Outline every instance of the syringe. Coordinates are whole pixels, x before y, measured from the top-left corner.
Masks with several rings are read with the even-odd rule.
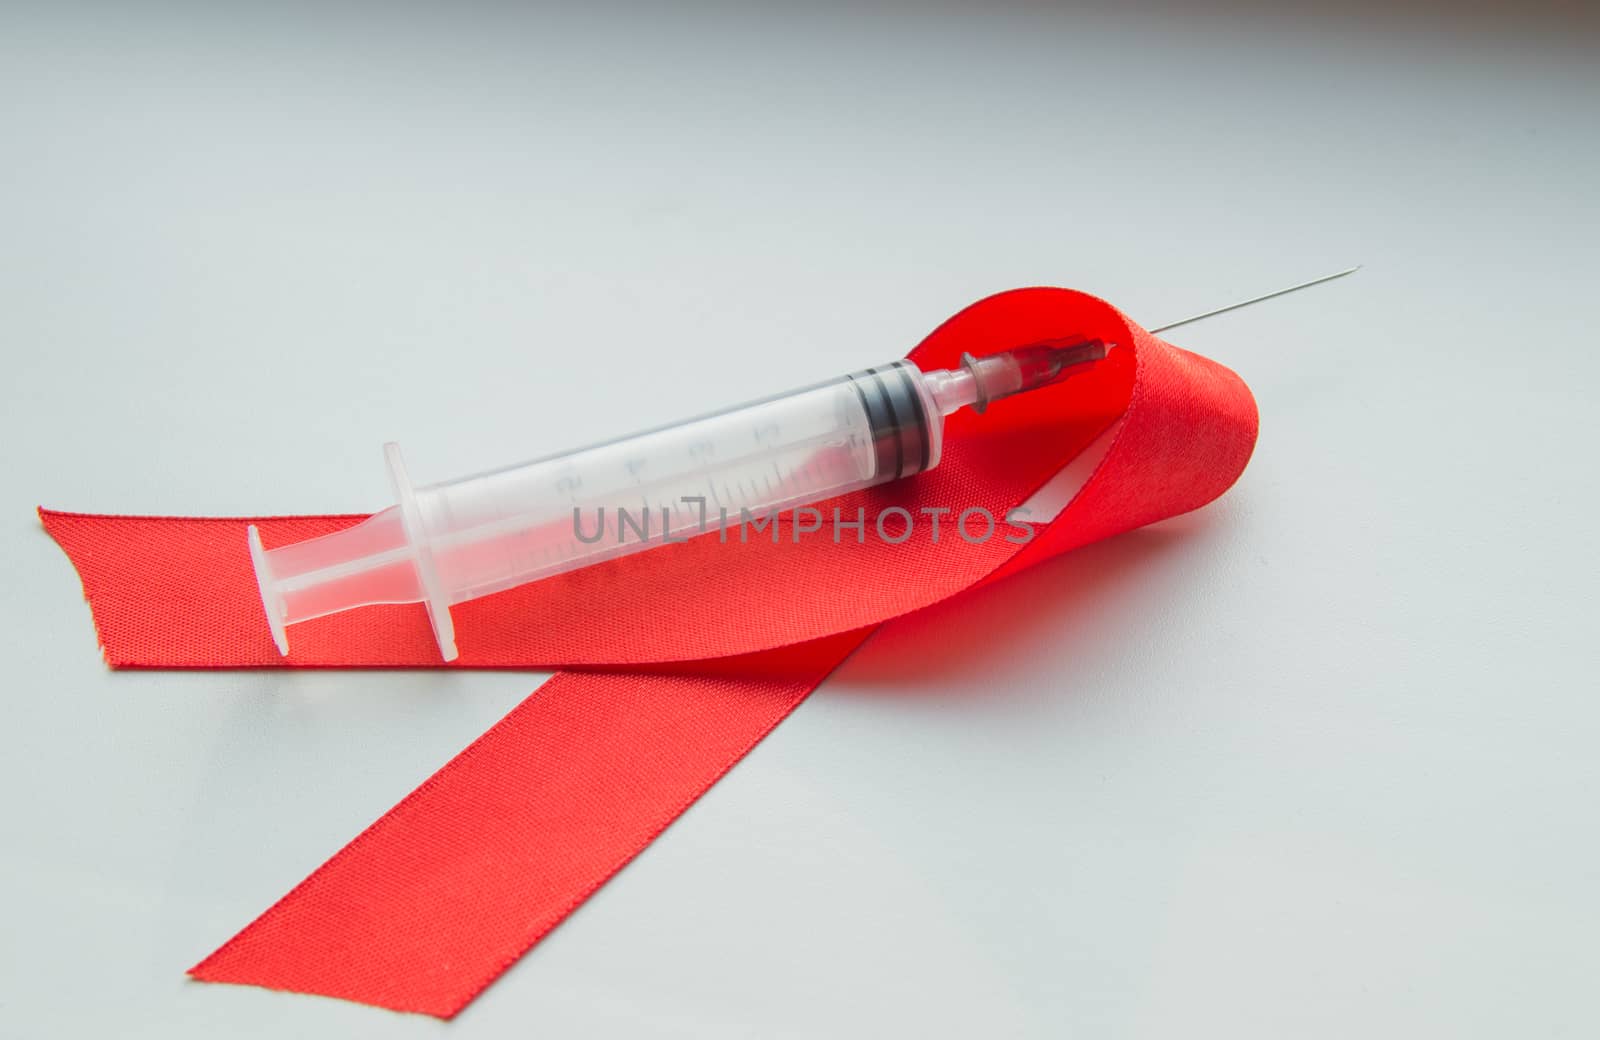
[[[396,444],[384,446],[397,504],[346,530],[267,551],[254,524],[249,527],[249,546],[268,622],[280,653],[288,654],[287,626],[340,611],[381,603],[425,603],[443,659],[457,657],[450,606],[631,553],[704,534],[934,468],[941,458],[945,417],[966,406],[980,413],[993,401],[1061,381],[1106,356],[1112,345],[1091,339],[1033,345],[982,358],[964,354],[960,368],[925,372],[901,359],[824,383],[589,448],[431,485],[413,488]]]
[[[287,626],[360,606],[423,602],[444,660],[457,658],[450,606],[663,544],[674,543],[932,469],[941,458],[945,417],[967,406],[981,413],[994,400],[1059,382],[1104,358],[1114,346],[1098,339],[1040,343],[984,358],[963,355],[961,368],[925,372],[903,359],[810,387],[593,447],[418,488],[412,486],[396,444],[384,448],[397,504],[346,530],[267,551],[254,524],[248,528],[249,546],[269,627],[280,653],[288,654]],[[1150,329],[1157,333],[1350,274],[1352,268]]]

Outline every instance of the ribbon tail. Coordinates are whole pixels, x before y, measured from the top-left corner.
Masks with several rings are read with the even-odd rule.
[[[789,653],[781,674],[762,678],[624,673],[559,673],[267,911],[189,972],[198,979],[329,996],[449,1019],[640,852],[801,702],[869,633],[817,643],[801,662]]]

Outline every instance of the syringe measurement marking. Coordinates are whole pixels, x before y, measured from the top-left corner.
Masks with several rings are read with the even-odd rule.
[[[636,548],[666,540],[667,534],[654,520],[663,514],[671,525],[674,542],[681,533],[705,533],[737,523],[750,502],[761,499],[760,486],[770,499],[775,489],[786,493],[777,496],[787,500],[806,489],[816,493],[857,478],[857,466],[846,466],[847,472],[834,473],[835,465],[821,465],[822,461],[845,462],[828,448],[858,447],[862,440],[852,431],[842,441],[834,439],[840,431],[834,429],[782,449],[782,458],[805,452],[802,462],[786,477],[779,458],[762,459],[761,486],[756,483],[750,464],[758,460],[735,457],[713,468],[728,478],[719,483],[713,475],[704,486],[719,510],[730,510],[716,525],[693,531],[694,525],[709,518],[703,507],[691,508],[689,501],[660,506],[659,497],[675,476],[658,476],[651,480],[641,475],[649,469],[648,460],[636,457],[623,463],[635,489],[659,488],[658,496],[643,493],[639,500],[643,512],[652,519],[649,536],[642,536],[631,518],[625,529],[617,516],[598,517],[600,544],[571,536],[542,539],[533,529],[525,533],[534,537],[519,539],[521,550],[506,553],[528,562],[518,569],[530,574],[550,567],[552,555],[563,561],[598,555],[612,556],[617,546]],[[574,509],[583,508],[577,491],[586,484],[581,475],[568,469],[557,482],[560,495]],[[448,540],[464,544],[493,533],[480,527],[469,535],[465,531]],[[486,527],[501,530],[517,518],[504,517]],[[769,516],[773,509],[757,508],[752,516]],[[699,445],[696,453],[708,454],[704,445]],[[741,512],[732,514],[735,503]]]

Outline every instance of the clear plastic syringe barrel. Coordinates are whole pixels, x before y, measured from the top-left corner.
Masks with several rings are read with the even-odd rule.
[[[678,540],[740,522],[916,472],[926,461],[894,450],[901,435],[920,437],[925,421],[919,409],[897,424],[888,416],[877,422],[867,394],[883,397],[883,381],[897,379],[907,383],[894,398],[918,407],[914,385],[892,366],[882,376],[872,371],[571,453],[417,489],[417,500],[437,570],[455,604],[674,539]]]
[[[388,455],[399,504],[342,533],[267,551],[252,530],[252,549],[264,602],[280,650],[288,651],[284,625],[371,603],[426,602],[445,659],[456,657],[448,606],[671,541],[678,541],[930,468],[939,461],[943,416],[916,366],[901,360],[822,384],[582,450],[413,489],[392,445]]]

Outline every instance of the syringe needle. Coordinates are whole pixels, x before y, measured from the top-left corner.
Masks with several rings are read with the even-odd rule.
[[[1350,268],[1249,299],[1201,313],[1148,330],[1152,334],[1164,332],[1175,328],[1281,296],[1347,276],[1361,269],[1361,264]]]

